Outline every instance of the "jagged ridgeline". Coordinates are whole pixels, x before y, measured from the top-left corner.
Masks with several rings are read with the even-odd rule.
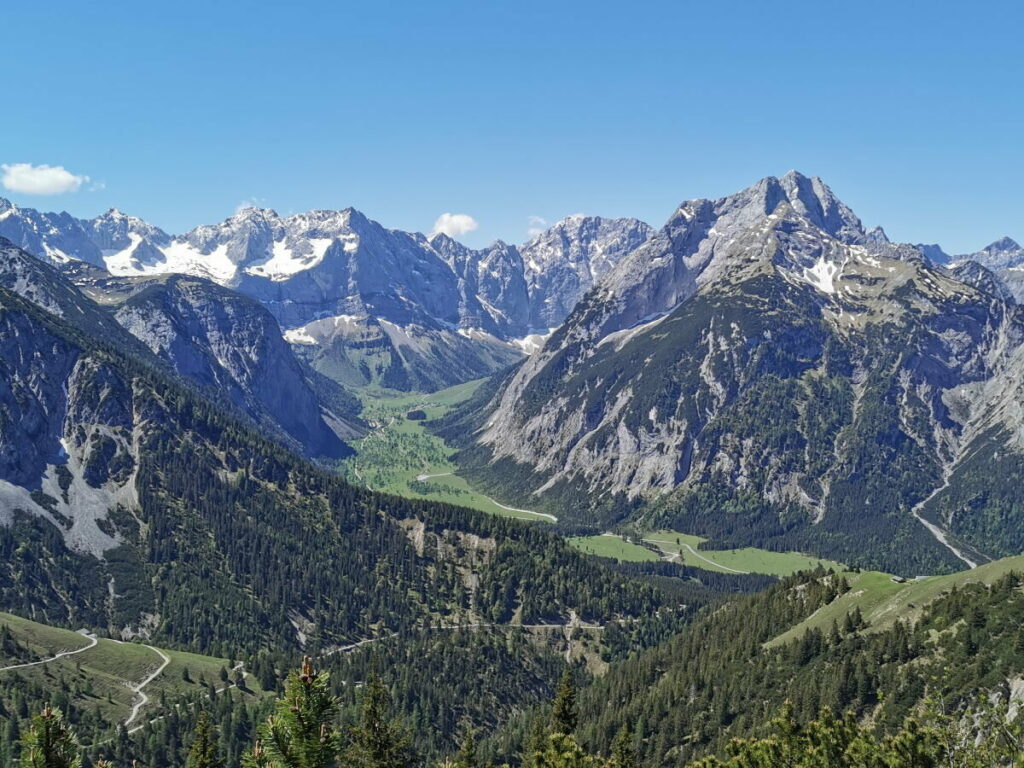
[[[411,501],[363,491],[309,464],[222,411],[162,365],[76,327],[18,295],[0,287],[0,511],[0,601],[7,609],[51,623],[106,629],[118,636],[144,635],[161,643],[222,655],[260,648],[324,647],[447,620],[453,612],[484,623],[567,621],[572,612],[588,621],[649,613],[663,603],[659,591],[591,564],[555,536],[527,526],[449,506]]]
[[[174,273],[209,279],[261,302],[286,330],[286,337],[309,364],[329,378],[349,386],[376,384],[400,390],[435,390],[498,372],[519,359],[565,318],[580,297],[591,285],[652,234],[652,228],[637,220],[575,215],[562,220],[519,247],[499,241],[481,250],[470,249],[444,234],[425,235],[389,229],[351,208],[339,211],[319,210],[283,217],[268,209],[246,208],[223,222],[173,236],[146,222],[113,209],[91,220],[19,207],[0,198],[0,236],[72,274],[88,288],[102,271],[128,279]]]
[[[880,230],[868,231],[821,181],[792,173],[719,200],[683,203],[662,230],[624,258],[580,303],[540,351],[436,427],[441,435],[461,445],[460,464],[475,484],[529,508],[557,509],[562,521],[601,528],[624,519],[701,534],[718,547],[756,546],[807,551],[838,560],[910,575],[962,568],[1024,549],[1020,484],[1024,474],[1021,373],[1024,362],[1024,314],[999,276],[974,261],[947,267],[935,265],[916,247],[891,244]]]

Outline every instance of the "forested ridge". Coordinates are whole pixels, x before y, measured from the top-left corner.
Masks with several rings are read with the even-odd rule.
[[[31,514],[17,514],[13,526],[1,528],[0,594],[7,608],[55,622],[112,631],[149,621],[153,641],[221,655],[271,646],[294,649],[354,641],[441,620],[457,609],[491,622],[566,620],[571,609],[587,621],[648,614],[665,602],[659,589],[614,573],[588,560],[551,533],[457,507],[376,494],[359,488],[299,458],[236,421],[179,382],[89,337],[6,291],[1,295],[3,315],[17,318],[32,332],[19,343],[47,345],[102,371],[80,396],[132,415],[137,433],[135,455],[123,457],[135,472],[139,510],[115,510],[105,522],[123,543],[99,560],[66,548],[58,528]]]
[[[946,591],[924,607],[916,624],[901,620],[873,627],[855,610],[825,631],[813,628],[784,644],[768,642],[850,590],[845,575],[820,571],[790,577],[760,593],[707,607],[695,621],[667,642],[631,654],[595,674],[597,656],[584,648],[567,664],[560,645],[519,630],[431,631],[308,662],[330,706],[319,715],[337,750],[320,763],[290,762],[269,750],[254,763],[257,739],[267,748],[265,719],[271,700],[233,697],[213,688],[192,695],[137,733],[94,738],[95,721],[67,708],[69,700],[6,677],[0,687],[0,704],[9,723],[0,739],[0,754],[14,756],[31,726],[30,717],[48,702],[58,704],[89,760],[104,757],[126,766],[135,758],[141,768],[177,768],[184,765],[202,714],[215,733],[214,749],[227,767],[262,765],[268,768],[365,765],[412,766],[467,759],[468,742],[475,767],[506,763],[526,768],[617,765],[627,755],[631,766],[896,766],[1011,765],[975,755],[965,763],[964,748],[1021,749],[1020,725],[994,726],[1005,721],[1005,705],[1024,674],[1024,636],[1018,619],[1024,609],[1024,577],[1012,572],[989,585],[973,583]],[[351,752],[370,702],[400,749],[400,762],[364,763]],[[294,654],[260,652],[245,661],[260,686],[273,690],[294,662]],[[571,688],[571,731],[552,730],[564,698]],[[296,674],[291,675],[278,706],[294,707]],[[0,630],[5,655],[18,654],[8,634]]]

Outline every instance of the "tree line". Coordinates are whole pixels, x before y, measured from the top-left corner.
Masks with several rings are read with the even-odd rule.
[[[690,768],[986,768],[990,766],[1014,767],[1024,764],[1024,719],[1010,717],[1007,704],[982,699],[980,704],[952,713],[943,712],[932,699],[891,734],[881,735],[850,712],[837,716],[826,706],[812,722],[801,723],[788,702],[767,726],[766,736],[732,740],[722,754],[687,763]],[[424,765],[416,750],[414,735],[393,715],[389,693],[376,674],[363,687],[359,720],[347,729],[337,728],[338,698],[331,693],[330,673],[317,670],[307,656],[300,669],[290,673],[272,712],[257,729],[255,740],[242,759],[244,768],[415,768]],[[618,731],[606,755],[588,753],[575,737],[579,715],[572,676],[566,673],[560,681],[546,719],[536,718],[519,761],[520,768],[636,768],[640,765],[634,732],[626,725]],[[121,768],[105,757],[89,763],[60,710],[47,705],[32,721],[20,742],[20,768]],[[225,768],[218,731],[204,714],[199,716],[183,768]],[[438,768],[497,768],[480,756],[473,728],[466,728],[457,751],[438,764]],[[146,768],[133,759],[131,768]]]

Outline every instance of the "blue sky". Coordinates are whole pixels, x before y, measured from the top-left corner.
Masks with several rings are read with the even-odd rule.
[[[1024,10],[1016,3],[836,2],[399,2],[195,3],[48,2],[5,6],[0,164],[48,164],[88,177],[74,193],[38,196],[0,190],[18,204],[91,216],[113,205],[174,232],[225,218],[246,200],[287,212],[353,206],[389,226],[427,232],[442,212],[469,214],[479,227],[461,238],[469,243],[525,239],[531,216],[553,221],[573,212],[636,216],[660,226],[682,199],[720,196],[793,168],[822,177],[869,225],[882,224],[895,240],[939,242],[952,252],[971,251],[1004,234],[1024,240]]]

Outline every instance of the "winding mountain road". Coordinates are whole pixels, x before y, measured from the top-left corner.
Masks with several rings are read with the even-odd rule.
[[[159,676],[170,663],[171,659],[162,651],[146,644],[145,647],[157,654],[162,660],[161,665],[152,673],[131,689],[137,695],[130,714],[123,724],[126,728],[137,718],[142,708],[150,701],[148,696],[143,689]]]
[[[148,724],[153,724],[165,719],[166,715],[161,715],[139,724],[127,730],[127,734],[131,734],[137,732],[144,728]],[[239,662],[232,668],[231,672],[241,671],[243,680],[249,677],[249,673],[244,670],[244,662]],[[214,692],[218,694],[223,692],[232,687],[237,687],[237,682],[230,682],[215,689]]]
[[[558,519],[555,515],[551,514],[516,508],[505,505],[487,496],[482,497],[494,504],[498,507],[506,511],[526,514],[549,520],[553,523],[557,523]]]
[[[98,644],[98,638],[92,635],[80,633],[91,641],[89,645],[74,650],[61,652],[49,658],[37,661],[12,665],[0,668],[0,672],[13,670],[41,665],[84,652],[93,648]]]

